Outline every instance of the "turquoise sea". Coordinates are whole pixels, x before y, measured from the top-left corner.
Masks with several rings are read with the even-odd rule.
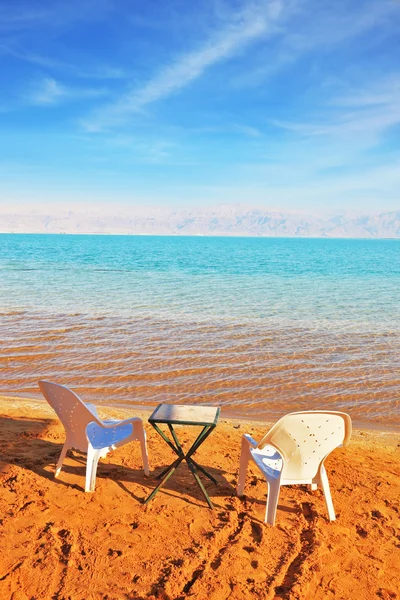
[[[61,235],[23,235],[1,234],[0,239],[0,394],[39,397],[37,381],[41,377],[70,385],[86,399],[107,403],[155,405],[162,402],[219,404],[229,413],[270,420],[288,410],[321,408],[347,410],[355,420],[390,426],[400,424],[400,242],[395,240],[363,240]]]

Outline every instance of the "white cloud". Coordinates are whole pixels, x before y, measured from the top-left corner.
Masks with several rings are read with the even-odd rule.
[[[383,0],[379,2],[337,3],[323,3],[318,0],[289,0],[285,6],[285,19],[280,23],[281,27],[274,46],[266,46],[255,61],[253,67],[237,75],[230,85],[234,88],[256,87],[292,65],[308,54],[313,55],[319,58],[325,52],[344,45],[374,29],[378,35],[382,35],[379,28],[385,25],[385,36],[391,33],[397,34],[398,19],[400,15],[400,2],[392,0]]]
[[[400,73],[395,73],[381,80],[373,81],[369,80],[367,85],[365,85],[355,91],[353,89],[350,93],[337,97],[331,103],[336,106],[353,107],[360,109],[370,106],[377,105],[395,106],[400,104]]]
[[[76,101],[85,98],[93,98],[103,96],[109,92],[105,89],[97,89],[70,87],[61,84],[53,78],[49,77],[45,77],[35,84],[32,91],[28,97],[28,103],[36,105],[41,105],[45,106],[54,105],[67,101]]]
[[[282,171],[282,176],[280,182],[254,177],[251,184],[248,180],[241,184],[239,180],[233,185],[223,185],[197,186],[195,191],[190,190],[186,195],[177,193],[175,199],[189,197],[195,200],[202,198],[202,202],[243,202],[256,203],[276,209],[311,210],[319,209],[327,211],[343,210],[350,207],[377,210],[399,210],[400,202],[400,167],[399,162],[381,167],[362,170],[353,174],[336,174],[323,178],[318,177],[310,170],[304,179],[303,174],[296,171],[293,165],[287,165],[287,169]]]
[[[377,142],[381,135],[387,130],[400,124],[400,76],[394,75],[383,80],[370,81],[367,87],[361,88],[354,84],[348,86],[350,92],[332,99],[318,110],[319,118],[309,122],[291,122],[277,119],[268,121],[273,125],[304,137],[322,136],[341,137],[360,136],[358,141],[362,141],[368,146]]]
[[[15,44],[10,45],[4,44],[0,44],[0,54],[11,56],[22,61],[43,67],[47,70],[52,70],[83,79],[106,80],[126,79],[129,76],[125,69],[105,64],[75,64],[36,53],[28,51]]]
[[[52,78],[46,78],[42,80],[36,90],[31,94],[30,99],[33,104],[44,105],[48,105],[57,103],[62,97],[66,95],[66,90]]]
[[[108,0],[85,0],[85,2],[78,0],[70,0],[66,2],[63,0],[41,0],[35,4],[39,5],[34,8],[32,0],[14,0],[7,2],[0,3],[0,30],[8,35],[15,35],[25,31],[34,30],[38,25],[43,24],[47,25],[50,31],[59,30],[63,30],[71,24],[80,21],[92,21],[99,18],[108,12],[113,3]]]
[[[38,21],[43,20],[48,17],[49,13],[46,9],[42,9],[36,10],[32,8],[28,8],[21,6],[18,7],[10,5],[0,6],[0,30],[11,31],[22,29],[30,26]]]
[[[164,67],[159,73],[140,89],[134,90],[120,98],[115,102],[98,110],[93,117],[84,122],[85,128],[90,131],[96,131],[108,126],[124,121],[129,115],[184,88],[203,75],[206,70],[216,64],[231,57],[253,42],[273,31],[273,27],[279,18],[282,10],[282,0],[274,0],[268,3],[262,2],[257,5],[249,7],[241,13],[240,17],[236,16],[223,30],[214,35],[199,49],[182,55],[171,64]]]
[[[231,127],[233,131],[248,137],[253,138],[259,138],[263,137],[263,133],[257,128],[251,126],[239,124],[235,124]]]

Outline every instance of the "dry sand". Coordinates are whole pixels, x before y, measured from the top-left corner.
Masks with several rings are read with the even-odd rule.
[[[133,442],[100,461],[95,494],[83,492],[85,466],[84,455],[70,453],[58,481],[52,477],[64,438],[63,430],[49,407],[41,402],[4,399],[0,402],[0,550],[0,598],[10,600],[108,600],[156,598],[174,600],[186,598],[201,599],[353,599],[368,600],[400,598],[400,481],[399,474],[400,450],[399,437],[389,432],[355,431],[349,448],[336,450],[326,461],[337,518],[337,522],[328,522],[321,491],[310,492],[305,485],[282,488],[275,528],[264,524],[266,484],[254,466],[250,466],[244,500],[235,496],[241,437],[245,430],[257,438],[265,431],[266,425],[221,419],[216,429],[196,457],[218,479],[218,485],[206,484],[215,506],[213,511],[208,509],[199,489],[186,467],[182,466],[150,504],[144,507],[142,500],[155,485],[154,477],[144,478],[138,444]],[[158,435],[147,425],[150,462],[155,474],[172,461],[173,454]],[[129,411],[102,408],[102,415],[126,417]],[[181,438],[188,443],[195,431],[181,428]]]

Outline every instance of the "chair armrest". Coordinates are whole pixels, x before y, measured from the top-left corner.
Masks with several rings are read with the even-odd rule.
[[[242,439],[244,440],[250,445],[254,448],[256,448],[258,444],[249,434],[244,434]]]
[[[142,423],[142,420],[138,417],[133,417],[124,420],[118,421],[101,421],[101,426],[105,428],[113,428],[118,427],[123,425],[132,424],[136,422]]]
[[[91,403],[85,403],[85,405],[90,411],[93,414],[98,418],[99,418],[97,411],[97,409],[95,405]]]

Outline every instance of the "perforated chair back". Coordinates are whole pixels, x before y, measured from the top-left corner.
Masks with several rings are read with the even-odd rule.
[[[302,480],[313,479],[316,475],[322,462],[330,452],[339,446],[346,446],[350,440],[352,427],[350,417],[346,413],[325,411],[308,411],[288,414],[280,419],[270,430],[258,444],[257,449],[262,450],[266,445],[270,444],[276,448],[282,456],[283,460],[282,479],[287,480]]]
[[[55,411],[63,424],[70,446],[82,451],[87,452],[88,440],[86,434],[86,428],[89,423],[95,422],[101,426],[101,422],[95,413],[70,389],[62,385],[41,380],[39,384],[40,389],[46,399],[50,405]]]

